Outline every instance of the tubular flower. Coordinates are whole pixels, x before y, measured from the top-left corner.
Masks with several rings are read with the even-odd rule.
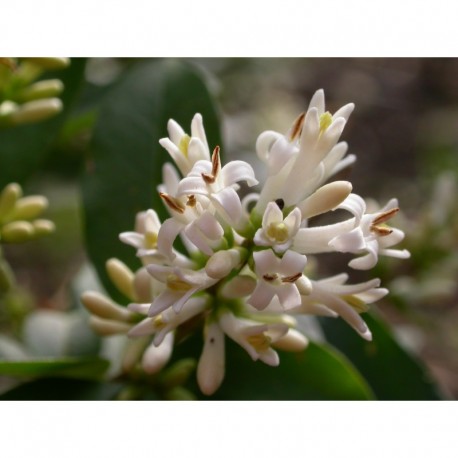
[[[197,381],[204,394],[211,395],[225,382],[225,336],[238,344],[254,359],[275,367],[281,362],[279,351],[303,351],[309,340],[297,330],[296,316],[315,315],[344,319],[363,339],[371,340],[372,335],[361,315],[388,292],[377,279],[347,285],[348,277],[346,273],[323,279],[315,278],[307,261],[308,255],[333,252],[362,255],[350,261],[349,267],[368,270],[377,264],[379,254],[405,258],[409,252],[391,248],[403,239],[404,232],[387,225],[400,209],[395,198],[379,211],[368,213],[365,201],[353,192],[349,181],[328,181],[331,176],[354,161],[354,155],[345,156],[348,144],[338,141],[355,105],[347,104],[332,114],[325,110],[324,92],[319,89],[312,98],[308,109],[295,120],[286,135],[271,131],[262,132],[256,143],[256,152],[267,168],[267,180],[258,192],[239,198],[239,183],[244,182],[250,187],[258,184],[252,167],[244,161],[231,161],[223,166],[220,148],[214,144],[211,157],[201,116],[197,114],[191,122],[191,137],[172,119],[168,125],[169,137],[159,141],[169,153],[179,171],[171,164],[163,166],[163,181],[158,190],[170,216],[161,224],[155,212],[151,210],[138,214],[135,232],[126,232],[120,235],[121,240],[135,248],[144,265],[141,275],[150,277],[150,293],[131,293],[131,303],[123,313],[107,306],[96,309],[101,320],[96,327],[101,331],[123,333],[140,342],[143,354],[141,361],[146,372],[161,370],[170,358],[174,345],[179,345],[181,335],[197,330],[203,331],[204,345],[197,368]],[[311,218],[337,209],[350,213],[350,217],[324,226],[314,226]],[[187,251],[180,253],[173,245],[179,235]],[[128,280],[118,283],[129,293]],[[116,272],[126,271],[116,266]]]

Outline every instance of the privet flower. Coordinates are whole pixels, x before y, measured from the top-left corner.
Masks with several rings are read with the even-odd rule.
[[[312,278],[307,268],[308,256],[332,252],[357,254],[348,266],[355,269],[369,269],[375,266],[379,255],[407,258],[409,252],[391,248],[404,238],[403,232],[388,225],[399,211],[397,200],[393,199],[379,211],[367,213],[365,200],[353,192],[349,181],[332,181],[332,176],[356,160],[353,155],[345,156],[348,144],[338,141],[355,105],[349,103],[333,114],[325,110],[324,92],[320,90],[313,96],[307,111],[299,116],[285,135],[272,131],[262,132],[256,143],[257,154],[267,168],[267,180],[258,192],[251,193],[242,200],[238,192],[240,181],[252,188],[258,184],[252,167],[244,161],[233,161],[222,165],[219,145],[208,145],[201,115],[196,114],[192,121],[190,137],[173,119],[168,122],[169,138],[159,140],[174,161],[178,171],[170,163],[163,167],[163,183],[157,188],[171,216],[161,224],[153,209],[138,214],[135,232],[123,232],[120,240],[134,247],[154,285],[150,297],[142,303],[138,294],[124,313],[101,307],[96,310],[85,298],[86,306],[100,317],[95,326],[99,331],[127,333],[132,339],[151,339],[150,345],[143,355],[142,364],[145,371],[158,371],[172,355],[175,331],[180,327],[198,329],[203,333],[204,344],[197,370],[197,381],[204,395],[212,395],[223,382],[225,371],[225,337],[239,344],[253,360],[273,366],[281,364],[281,358],[276,349],[287,351],[303,351],[309,342],[296,328],[296,315],[317,315],[344,319],[364,339],[371,340],[371,333],[361,316],[371,304],[388,293],[377,278],[362,283],[347,284],[349,274],[343,273],[324,279]],[[309,219],[336,209],[345,210],[349,216],[326,226],[314,226]],[[188,253],[178,253],[172,244],[179,235]]]

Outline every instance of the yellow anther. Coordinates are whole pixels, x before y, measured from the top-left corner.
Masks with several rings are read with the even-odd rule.
[[[189,135],[185,134],[181,139],[178,146],[180,151],[181,151],[186,158],[188,157],[188,149],[191,138]]]
[[[174,274],[170,274],[167,278],[167,287],[172,290],[177,291],[188,291],[192,286]]]
[[[330,126],[333,120],[331,113],[327,112],[326,112],[321,115],[320,116],[320,134],[321,134],[326,131],[329,126]]]
[[[272,339],[263,333],[259,334],[253,335],[247,337],[247,340],[250,345],[254,347],[257,352],[263,352],[269,349],[270,345],[271,345]]]

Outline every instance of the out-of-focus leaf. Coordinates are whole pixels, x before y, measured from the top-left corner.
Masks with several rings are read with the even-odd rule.
[[[377,397],[384,400],[436,400],[442,398],[433,381],[419,362],[398,344],[382,320],[372,315],[366,314],[364,318],[372,332],[373,336],[372,342],[368,342],[362,339],[347,325],[341,320],[322,319],[321,323],[327,339],[332,344],[345,354],[352,362],[366,379]]]
[[[197,393],[200,399],[221,400],[364,400],[373,399],[372,391],[366,382],[355,368],[344,356],[327,346],[311,342],[306,350],[298,353],[280,352],[280,364],[277,368],[269,366],[260,361],[254,362],[244,350],[230,340],[226,338],[226,373],[223,383],[213,396],[209,397],[202,394],[197,386],[195,377],[191,377],[188,387],[192,392]],[[179,359],[188,356],[192,350],[196,353],[200,351],[202,343],[196,337],[185,341],[176,348],[175,357]]]
[[[198,112],[202,113],[210,148],[221,144],[218,117],[212,98],[199,72],[190,65],[174,60],[161,60],[138,64],[131,69],[112,90],[101,107],[91,146],[91,154],[82,184],[87,251],[106,289],[116,298],[120,297],[109,281],[105,271],[105,261],[112,257],[118,257],[132,267],[140,266],[133,249],[122,244],[118,238],[120,232],[133,230],[136,212],[153,208],[163,217],[167,215],[156,188],[162,181],[162,164],[169,160],[168,154],[158,143],[160,138],[167,136],[167,121],[173,117],[188,133],[193,115]]]
[[[80,87],[83,78],[86,59],[72,59],[69,67],[61,71],[45,74],[46,78],[59,78],[64,84],[65,88],[60,98],[64,105],[63,111],[58,115],[48,120],[33,124],[21,125],[0,130],[0,188],[11,182],[22,182],[44,162],[50,150],[51,145],[56,138],[70,110],[73,101]]]
[[[70,400],[113,400],[123,387],[122,384],[110,382],[103,382],[79,380],[74,380],[62,378],[44,378],[26,383],[12,389],[0,396],[0,400]]]
[[[98,358],[83,358],[79,359],[73,358],[62,358],[60,359],[50,359],[22,361],[0,361],[0,375],[15,377],[31,378],[38,377],[65,377],[74,378],[95,379],[101,376],[107,370],[109,365],[108,361]]]

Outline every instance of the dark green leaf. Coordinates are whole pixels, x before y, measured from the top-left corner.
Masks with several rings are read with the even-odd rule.
[[[72,380],[63,378],[44,378],[26,383],[12,389],[0,396],[0,400],[66,400],[70,401],[75,400],[111,400],[119,393],[123,386],[118,383],[76,380]]]
[[[15,377],[33,378],[34,377],[63,377],[92,379],[100,377],[108,369],[109,362],[103,359],[95,358],[84,358],[80,359],[72,358],[63,358],[59,359],[50,359],[23,361],[0,361],[0,375]]]
[[[46,78],[59,78],[64,84],[65,88],[61,97],[65,109],[58,115],[48,120],[34,124],[21,125],[0,130],[0,189],[10,182],[22,182],[41,165],[44,163],[53,142],[57,137],[62,126],[70,110],[73,101],[80,87],[83,77],[86,59],[71,59],[71,65],[66,69],[58,72],[45,74]]]
[[[118,257],[132,267],[140,266],[133,249],[121,243],[118,238],[120,232],[133,230],[136,212],[153,208],[163,217],[167,215],[156,189],[162,181],[162,164],[170,159],[158,142],[160,138],[167,136],[167,121],[173,117],[188,133],[193,115],[198,111],[202,114],[210,147],[221,145],[218,117],[210,94],[199,72],[187,64],[172,60],[142,62],[133,67],[112,90],[101,107],[91,146],[92,157],[88,163],[82,186],[85,218],[85,233],[88,253],[104,285],[115,298],[120,298],[109,281],[105,272],[105,261],[112,257]]]
[[[328,346],[311,343],[305,351],[297,353],[279,352],[281,364],[277,367],[271,367],[259,361],[254,362],[244,350],[226,337],[226,374],[222,385],[212,397],[203,396],[198,387],[194,376],[187,387],[201,399],[220,400],[365,400],[374,398],[372,392],[368,385],[351,363],[343,356]],[[198,338],[193,338],[185,341],[178,346],[174,352],[174,358],[179,359],[193,354],[198,356],[201,351],[202,341]]]
[[[418,360],[403,349],[395,340],[382,320],[377,318],[367,313],[364,317],[374,337],[371,343],[360,338],[350,327],[340,320],[322,319],[321,324],[328,341],[346,355],[364,376],[379,399],[388,400],[431,400],[442,399],[437,388]]]

